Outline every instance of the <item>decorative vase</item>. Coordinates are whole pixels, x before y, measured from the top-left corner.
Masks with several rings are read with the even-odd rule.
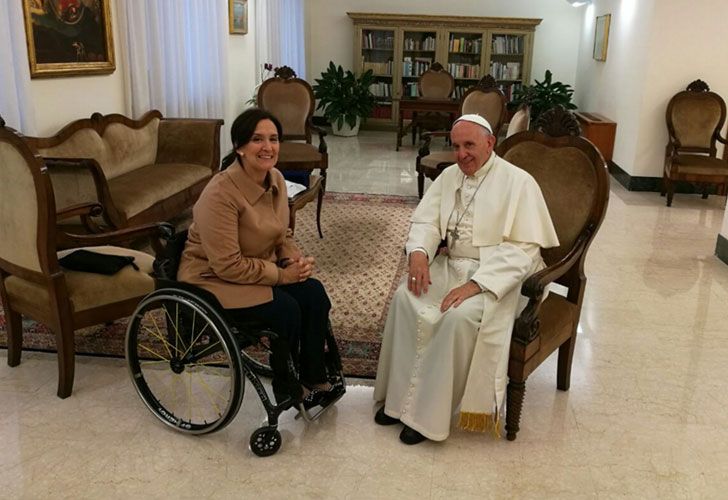
[[[345,120],[344,120],[340,129],[337,125],[337,119],[332,124],[332,131],[334,135],[348,137],[357,136],[361,121],[361,117],[357,117],[355,126],[351,128]]]

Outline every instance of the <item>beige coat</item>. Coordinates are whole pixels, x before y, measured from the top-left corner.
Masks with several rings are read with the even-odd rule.
[[[255,306],[272,300],[272,286],[280,282],[280,269],[275,263],[282,258],[298,258],[299,252],[288,229],[289,213],[287,195],[284,178],[278,170],[274,169],[267,175],[268,190],[255,183],[237,162],[224,171],[214,176],[202,193],[193,210],[193,221],[181,260],[177,278],[181,281],[196,285],[213,293],[225,308],[239,308]]]

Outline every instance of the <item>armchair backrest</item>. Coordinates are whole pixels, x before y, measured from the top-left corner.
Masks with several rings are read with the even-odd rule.
[[[304,140],[311,144],[311,136],[310,121],[314,111],[315,100],[312,88],[305,80],[297,78],[295,72],[290,68],[284,66],[275,70],[275,76],[264,81],[258,90],[257,97],[257,106],[270,112],[281,122],[285,140]]]
[[[460,115],[467,114],[478,114],[486,118],[493,128],[493,133],[497,136],[506,118],[506,99],[501,90],[497,87],[496,82],[491,75],[486,75],[475,86],[471,88],[463,95],[460,108]]]
[[[513,135],[498,146],[497,151],[500,156],[531,174],[539,184],[546,202],[560,242],[560,247],[542,250],[542,255],[547,265],[554,264],[567,255],[581,238],[585,238],[587,246],[595,234],[605,215],[609,190],[606,162],[595,146],[580,136],[579,126],[572,114],[562,108],[554,108],[541,115],[536,125],[536,130]]]
[[[687,152],[701,152],[716,156],[716,140],[725,123],[726,115],[726,105],[723,99],[717,94],[710,91],[708,85],[699,79],[689,84],[686,90],[678,93],[669,101],[666,113],[668,131],[672,145],[678,149]]]
[[[434,62],[430,68],[421,74],[418,80],[418,87],[419,95],[426,98],[441,99],[450,97],[455,87],[455,82],[453,77],[440,63]]]
[[[55,204],[48,174],[40,156],[28,146],[22,136],[12,129],[5,126],[5,122],[0,117],[0,269],[3,273],[16,275],[32,281],[41,282],[50,271],[58,269],[57,257],[54,249],[56,236],[55,231]]]
[[[521,106],[514,114],[509,123],[507,128],[506,137],[509,137],[515,134],[528,130],[530,123],[530,106]]]

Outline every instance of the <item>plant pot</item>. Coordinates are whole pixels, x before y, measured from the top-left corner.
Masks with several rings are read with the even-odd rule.
[[[340,129],[337,125],[337,120],[334,120],[332,124],[332,131],[334,135],[348,137],[352,137],[357,135],[360,127],[361,119],[360,117],[357,117],[356,123],[354,127],[350,127],[344,120]]]

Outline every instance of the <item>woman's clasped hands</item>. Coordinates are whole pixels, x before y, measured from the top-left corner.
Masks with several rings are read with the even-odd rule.
[[[282,266],[280,273],[280,284],[289,284],[306,281],[313,273],[315,261],[314,257],[306,257],[302,256],[295,259],[288,259]]]

